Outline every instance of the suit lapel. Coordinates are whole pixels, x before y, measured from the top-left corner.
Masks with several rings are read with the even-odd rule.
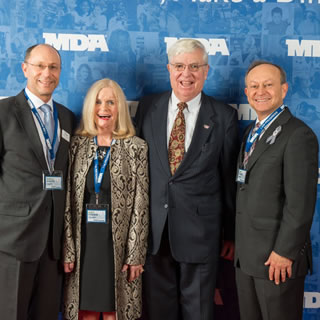
[[[153,140],[156,148],[163,168],[167,175],[171,176],[168,158],[167,141],[167,124],[168,108],[169,98],[172,92],[170,92],[162,97],[156,103],[151,115],[152,119],[152,126]]]
[[[215,114],[204,94],[202,94],[201,100],[201,104],[199,112],[194,131],[190,145],[187,152],[184,157],[174,176],[176,177],[179,175],[197,159],[201,151],[203,146],[210,136],[214,130],[214,126],[219,125],[214,122],[214,118]]]
[[[249,158],[247,168],[248,172],[249,171],[255,163],[266,150],[271,147],[271,144],[267,143],[266,141],[272,134],[277,127],[280,126],[284,125],[292,116],[289,110],[286,108],[274,121],[270,126],[264,133],[262,137],[257,143],[255,148],[252,154]],[[274,143],[276,143],[278,139],[276,139]],[[279,134],[281,135],[281,131]]]
[[[31,109],[24,95],[23,90],[17,97],[17,102],[14,106],[16,116],[18,121],[25,132],[31,146],[41,166],[45,170],[47,170],[47,165],[41,141],[38,132],[37,128],[35,124]]]
[[[55,169],[59,169],[64,168],[68,154],[68,150],[70,141],[68,141],[64,138],[62,134],[62,130],[67,131],[65,132],[69,133],[69,137],[71,140],[71,128],[68,127],[65,116],[63,116],[63,110],[55,103],[58,112],[58,116],[60,127],[60,140],[59,145],[56,156],[55,163]]]

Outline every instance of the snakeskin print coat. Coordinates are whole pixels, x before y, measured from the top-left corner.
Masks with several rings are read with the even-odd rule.
[[[148,208],[149,204],[148,195],[149,181],[148,176],[147,147],[146,142],[135,136],[130,138],[116,140],[115,144],[111,148],[110,163],[112,228],[114,252],[115,274],[115,298],[117,320],[128,320],[139,318],[141,313],[141,276],[132,282],[127,281],[127,273],[122,273],[121,269],[124,264],[135,265],[144,264],[146,255],[149,217]],[[67,181],[67,190],[64,233],[63,258],[65,263],[76,263],[73,272],[65,274],[64,293],[64,316],[66,320],[78,320],[79,290],[81,243],[81,226],[85,186],[87,173],[93,160],[97,147],[91,137],[75,136],[72,140],[69,153],[69,169]]]

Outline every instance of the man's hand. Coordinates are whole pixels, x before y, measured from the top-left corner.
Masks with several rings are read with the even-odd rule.
[[[280,283],[280,278],[282,282],[285,282],[287,277],[291,278],[292,274],[292,260],[289,259],[285,257],[278,255],[276,252],[272,251],[268,259],[265,263],[266,266],[269,266],[269,278],[270,280],[275,282],[275,284],[279,285]]]
[[[220,256],[224,259],[232,261],[234,258],[234,250],[235,252],[234,242],[232,241],[224,241]]]

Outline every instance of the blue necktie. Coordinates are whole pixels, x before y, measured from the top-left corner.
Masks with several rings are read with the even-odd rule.
[[[44,104],[39,108],[43,111],[44,115],[44,126],[45,126],[48,133],[51,144],[52,144],[54,133],[54,122],[53,115],[51,111],[51,107],[47,104]],[[55,163],[51,160],[50,153],[49,149],[47,147],[47,159],[50,167],[52,171],[53,169],[53,163]],[[54,151],[56,152],[58,146],[58,142],[57,140],[54,147]]]
[[[44,114],[44,124],[48,133],[50,140],[51,144],[53,140],[54,128],[54,123],[53,116],[51,111],[51,107],[47,104],[43,104],[40,108]]]

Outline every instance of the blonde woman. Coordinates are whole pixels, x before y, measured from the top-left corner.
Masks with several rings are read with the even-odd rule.
[[[148,185],[147,144],[135,135],[124,93],[117,83],[109,79],[103,79],[94,83],[86,95],[80,127],[71,142],[66,204],[64,238],[64,269],[66,273],[64,291],[64,316],[66,320],[99,320],[102,313],[103,320],[126,320],[139,318],[141,313],[141,275],[146,253],[148,230]]]

